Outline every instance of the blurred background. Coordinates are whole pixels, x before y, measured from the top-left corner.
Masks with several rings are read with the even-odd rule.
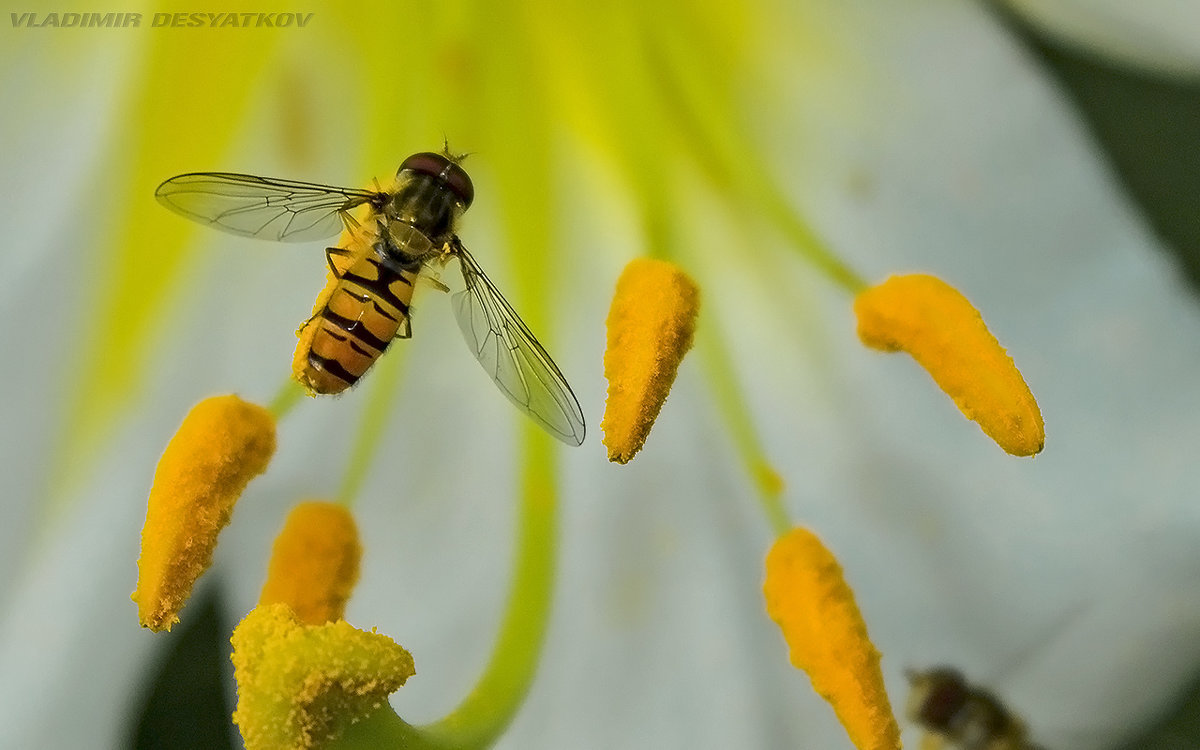
[[[950,663],[1004,699],[1048,749],[1200,747],[1200,522],[1197,499],[1200,236],[1200,9],[1190,3],[1057,0],[725,3],[621,2],[605,8],[534,2],[169,6],[11,8],[0,51],[2,217],[9,239],[0,255],[3,370],[0,530],[0,747],[236,748],[228,632],[254,604],[272,539],[293,502],[337,489],[368,400],[365,386],[342,398],[304,404],[280,426],[279,454],[243,498],[209,571],[171,634],[141,632],[130,600],[147,491],[161,449],[193,402],[226,391],[265,404],[286,379],[295,337],[326,274],[320,245],[280,246],[208,232],[161,208],[152,196],[159,181],[186,171],[235,171],[354,187],[387,180],[407,154],[441,147],[466,152],[477,195],[461,236],[567,373],[589,419],[589,442],[561,458],[562,540],[554,618],[534,691],[498,747],[850,747],[832,713],[794,669],[761,601],[762,558],[771,541],[739,434],[749,433],[781,480],[790,517],[816,530],[842,561],[883,659],[894,707],[903,711],[906,668]],[[415,654],[418,674],[392,701],[406,721],[432,721],[468,692],[491,646],[509,577],[518,418],[468,360],[443,299],[430,294],[380,380],[397,395],[357,512],[367,556],[348,620],[387,633]],[[815,258],[833,257],[874,281],[904,270],[937,273],[971,298],[1026,376],[1047,420],[1047,449],[1031,461],[1004,456],[908,361],[867,352],[855,341],[849,296]],[[701,336],[643,453],[628,468],[607,465],[599,440],[605,315],[616,275],[631,257],[669,256],[696,277],[704,293]],[[141,13],[137,27],[61,27],[67,14]],[[216,25],[209,14],[236,13],[238,26]],[[909,744],[920,735],[901,717]]]

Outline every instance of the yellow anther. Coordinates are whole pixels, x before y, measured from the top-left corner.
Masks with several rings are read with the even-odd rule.
[[[808,674],[815,690],[831,704],[853,743],[860,750],[898,750],[900,746],[899,730],[886,693],[880,667],[880,655],[869,639],[866,626],[838,562],[815,534],[803,528],[796,528],[777,539],[767,556],[764,590],[768,615],[779,625],[790,651],[791,663]]]
[[[232,395],[207,398],[193,407],[166,448],[158,464],[148,501],[147,514],[143,530],[137,589],[131,597],[138,604],[140,624],[155,631],[172,628],[197,579],[210,564],[219,532],[228,522],[236,502],[250,480],[264,471],[275,449],[275,422],[267,410]]]
[[[260,604],[283,603],[288,605],[302,624],[316,625],[343,618],[346,604],[357,581],[362,550],[353,517],[344,506],[326,502],[311,501],[299,504],[291,511],[274,545],[266,579],[259,600]]]
[[[858,336],[868,346],[887,351],[907,350],[953,400],[966,417],[977,422],[984,432],[1007,452],[1021,457],[1037,454],[1044,446],[1044,423],[1037,403],[1014,363],[987,328],[979,313],[959,291],[931,275],[897,275],[859,294],[854,305],[858,321]]]
[[[610,461],[624,464],[631,460],[642,447],[674,381],[680,363],[692,344],[699,307],[699,290],[693,281],[673,264],[659,260],[637,259],[628,264],[619,278],[607,321],[607,345],[604,361],[605,374],[608,381],[608,398],[601,426]]]

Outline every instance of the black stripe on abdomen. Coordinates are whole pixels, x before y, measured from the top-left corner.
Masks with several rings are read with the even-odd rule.
[[[390,305],[401,314],[408,315],[409,304],[401,300],[390,289],[391,280],[385,279],[385,274],[382,268],[377,265],[380,274],[376,279],[372,279],[347,272],[340,278],[344,282],[351,282],[361,287],[376,298]],[[411,281],[399,274],[395,274],[393,278],[402,281],[411,287]],[[387,316],[396,319],[391,314]]]
[[[345,382],[349,386],[353,386],[360,377],[353,374],[344,368],[337,360],[324,357],[315,353],[310,350],[308,356],[309,363],[315,369],[323,371]]]
[[[366,346],[381,352],[387,347],[388,343],[380,339],[363,325],[360,320],[352,320],[334,312],[327,306],[320,314],[321,318],[329,322]]]
[[[356,339],[349,335],[343,335],[327,329],[322,329],[325,334],[340,342],[347,343],[353,351],[362,356],[370,358],[373,360],[379,357],[381,352],[371,352],[358,343]]]

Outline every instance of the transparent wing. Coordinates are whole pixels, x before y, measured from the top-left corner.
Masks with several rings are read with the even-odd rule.
[[[456,246],[466,289],[453,295],[452,304],[458,324],[471,351],[504,394],[518,407],[556,438],[570,445],[581,446],[585,435],[584,417],[578,402],[561,372],[517,314],[484,274],[474,259],[461,245]]]
[[[189,173],[173,177],[163,182],[156,190],[156,197],[165,207],[190,219],[237,235],[289,242],[304,242],[333,236],[341,230],[350,210],[368,202],[380,208],[388,198],[387,194],[318,184],[232,173]]]

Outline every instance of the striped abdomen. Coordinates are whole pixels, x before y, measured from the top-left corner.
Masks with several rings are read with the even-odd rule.
[[[337,271],[318,298],[313,317],[298,330],[299,342],[293,364],[294,376],[311,394],[334,394],[342,392],[358,381],[399,333],[406,336],[409,332],[408,315],[417,271],[400,269],[384,263],[367,242],[349,236],[345,255],[330,254]]]

